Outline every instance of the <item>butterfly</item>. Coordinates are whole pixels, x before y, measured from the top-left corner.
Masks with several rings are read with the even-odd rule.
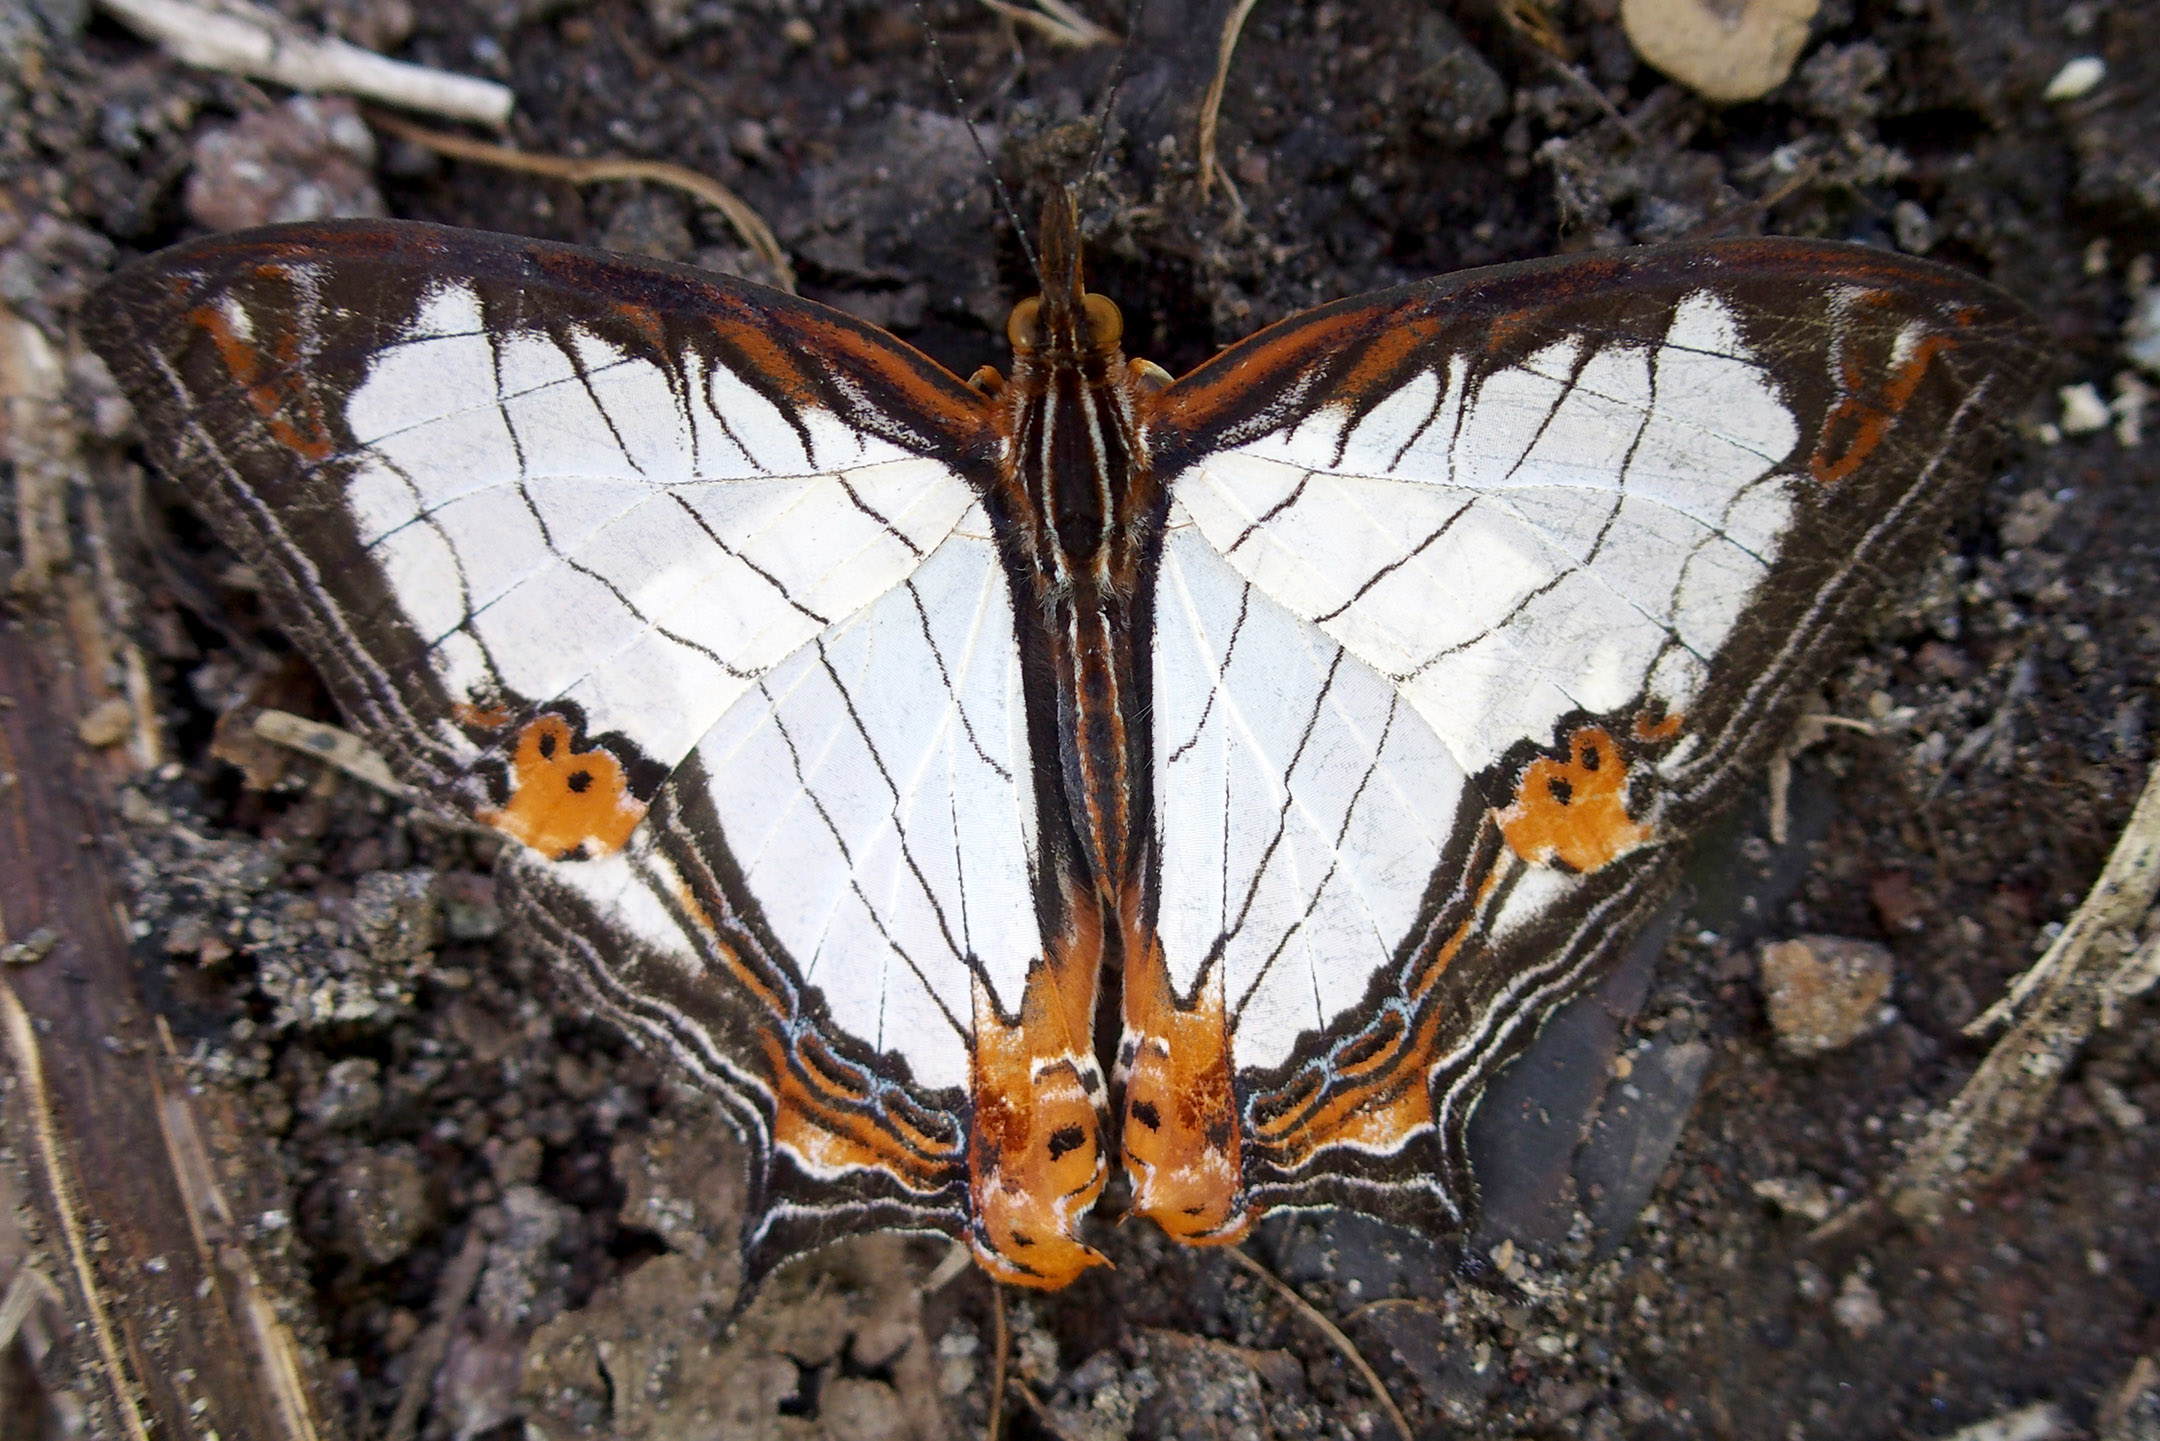
[[[1082,1222],[1122,1164],[1136,1213],[1188,1244],[1233,1243],[1272,1208],[1335,1206],[1450,1235],[1476,1216],[1464,1129],[1484,1087],[1557,1005],[1595,981],[1670,888],[1685,844],[1764,760],[1893,577],[1922,558],[1967,491],[1980,438],[2034,387],[2044,341],[2017,301],[1948,267],[1851,245],[1759,239],[1603,253],[1477,270],[1344,300],[1289,317],[1177,378],[1123,354],[1116,304],[1084,288],[1076,204],[1053,190],[1040,222],[1040,293],[1011,312],[1012,372],[960,379],[888,333],[820,305],[728,277],[552,244],[409,223],[332,221],[205,238],[136,263],[94,297],[85,330],[134,403],[150,455],[262,578],[276,612],[357,730],[423,793],[509,838],[500,866],[516,927],[606,1015],[721,1099],[752,1160],[748,1271],[871,1228],[945,1232],[1000,1281],[1056,1288],[1104,1261]]]

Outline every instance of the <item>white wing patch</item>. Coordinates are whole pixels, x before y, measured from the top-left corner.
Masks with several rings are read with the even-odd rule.
[[[535,701],[575,700],[593,733],[620,732],[662,764],[677,761],[719,715],[782,658],[900,584],[949,533],[974,499],[952,468],[910,455],[815,408],[788,414],[728,371],[685,351],[679,376],[580,331],[488,337],[471,287],[447,281],[429,292],[408,335],[380,355],[348,403],[345,420],[363,449],[345,496],[361,540],[379,563],[404,620],[431,645],[437,675],[451,695],[477,699],[499,688]]]
[[[935,1087],[969,1082],[970,960],[978,962],[1002,1005],[1017,1010],[1028,966],[1041,952],[1025,816],[1033,801],[1008,586],[994,542],[964,533],[951,536],[907,581],[787,658],[742,698],[698,745],[728,846],[772,933],[808,983],[822,991],[836,1024],[878,1048],[906,1056],[917,1083]]]
[[[1158,584],[1154,669],[1157,820],[1162,854],[1159,931],[1173,985],[1187,993],[1211,958],[1224,967],[1226,995],[1234,1014],[1232,1062],[1239,1068],[1272,1066],[1287,1057],[1295,1040],[1362,1000],[1371,974],[1387,965],[1410,928],[1466,791],[1466,781],[1433,731],[1382,676],[1239,576],[1173,503]]]
[[[1670,710],[1684,712],[1701,680],[1702,661],[1723,642],[1773,560],[1793,506],[1776,471],[1798,440],[1798,426],[1761,362],[1748,352],[1724,303],[1705,291],[1684,299],[1661,345],[1556,343],[1472,386],[1465,362],[1418,374],[1352,424],[1347,410],[1325,407],[1292,429],[1211,457],[1180,477],[1176,492],[1201,532],[1241,575],[1389,679],[1473,775],[1521,737],[1550,742],[1557,719],[1571,711],[1611,712],[1647,689]]]

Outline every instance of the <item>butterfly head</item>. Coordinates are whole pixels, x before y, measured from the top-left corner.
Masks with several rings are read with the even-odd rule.
[[[1040,271],[1041,293],[1018,304],[1007,321],[1007,336],[1017,356],[1076,361],[1092,355],[1112,360],[1119,352],[1123,330],[1122,313],[1108,297],[1084,290],[1077,210],[1071,190],[1061,187],[1052,190],[1044,205],[1041,224]]]

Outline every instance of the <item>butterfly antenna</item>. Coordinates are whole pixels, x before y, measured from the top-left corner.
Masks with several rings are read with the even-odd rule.
[[[1124,44],[1120,47],[1113,65],[1110,87],[1101,110],[1096,143],[1080,182],[1083,186],[1100,175],[1115,104],[1128,72],[1128,60],[1138,27],[1146,7],[1146,0],[1132,0],[1126,15]]]
[[[984,164],[1000,203],[1010,222],[1029,266],[1040,278],[1041,268],[1037,255],[1011,197],[954,81],[949,74],[938,37],[921,0],[915,0],[912,7],[925,36],[936,70],[967,130],[971,140]]]

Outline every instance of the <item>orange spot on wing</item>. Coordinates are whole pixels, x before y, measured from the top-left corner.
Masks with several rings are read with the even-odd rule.
[[[1906,360],[1894,369],[1873,393],[1866,391],[1858,363],[1847,364],[1845,379],[1846,394],[1826,418],[1810,464],[1811,475],[1819,484],[1836,484],[1853,474],[1881,444],[1895,421],[1911,401],[1937,355],[1955,348],[1955,342],[1937,333],[1921,337]]]
[[[1593,871],[1645,843],[1650,833],[1631,818],[1626,809],[1627,761],[1607,731],[1595,726],[1579,728],[1569,738],[1570,754],[1567,759],[1538,758],[1524,768],[1513,802],[1494,814],[1508,845],[1525,861],[1544,865],[1560,864],[1579,872]]]
[[[288,331],[277,336],[275,353],[267,353],[234,330],[230,317],[214,305],[201,305],[189,313],[188,320],[208,336],[224,367],[278,442],[309,461],[328,459],[334,449],[320,405],[299,369],[299,338]]]
[[[623,764],[602,747],[577,752],[569,724],[561,717],[551,713],[537,716],[519,731],[510,767],[512,792],[506,806],[479,811],[476,818],[554,859],[609,854],[621,848],[643,818],[646,806],[631,794]]]
[[[1684,718],[1679,712],[1672,712],[1655,721],[1651,721],[1646,714],[1638,715],[1633,724],[1632,731],[1635,739],[1642,742],[1654,742],[1668,740],[1678,736],[1683,729]]]
[[[1065,1286],[1090,1267],[1109,1264],[1106,1257],[1076,1238],[1077,1221],[1098,1199],[1109,1173],[1102,1146],[1100,1100],[1093,1078],[1092,1016],[1103,946],[1098,910],[1085,904],[1067,937],[1031,970],[1016,1022],[1006,1022],[979,976],[973,990],[974,1063],[970,1182],[975,1229],[970,1248],[983,1268],[1007,1283],[1046,1289]]]
[[[509,709],[498,702],[477,704],[465,701],[455,701],[451,707],[452,717],[460,725],[469,729],[488,731],[497,730],[508,724],[512,717]]]
[[[1241,1201],[1241,1127],[1234,1098],[1222,966],[1212,966],[1190,1008],[1178,1005],[1158,941],[1148,936],[1144,959],[1127,961],[1123,999],[1125,1030],[1133,1049],[1126,1076],[1122,1133],[1125,1162],[1135,1187],[1134,1213],[1151,1217],[1169,1236],[1189,1244],[1225,1244],[1242,1239],[1259,1213]]]
[[[647,306],[629,302],[618,302],[611,307],[616,317],[634,331],[644,343],[657,354],[666,351],[666,335],[665,328],[658,315]]]

